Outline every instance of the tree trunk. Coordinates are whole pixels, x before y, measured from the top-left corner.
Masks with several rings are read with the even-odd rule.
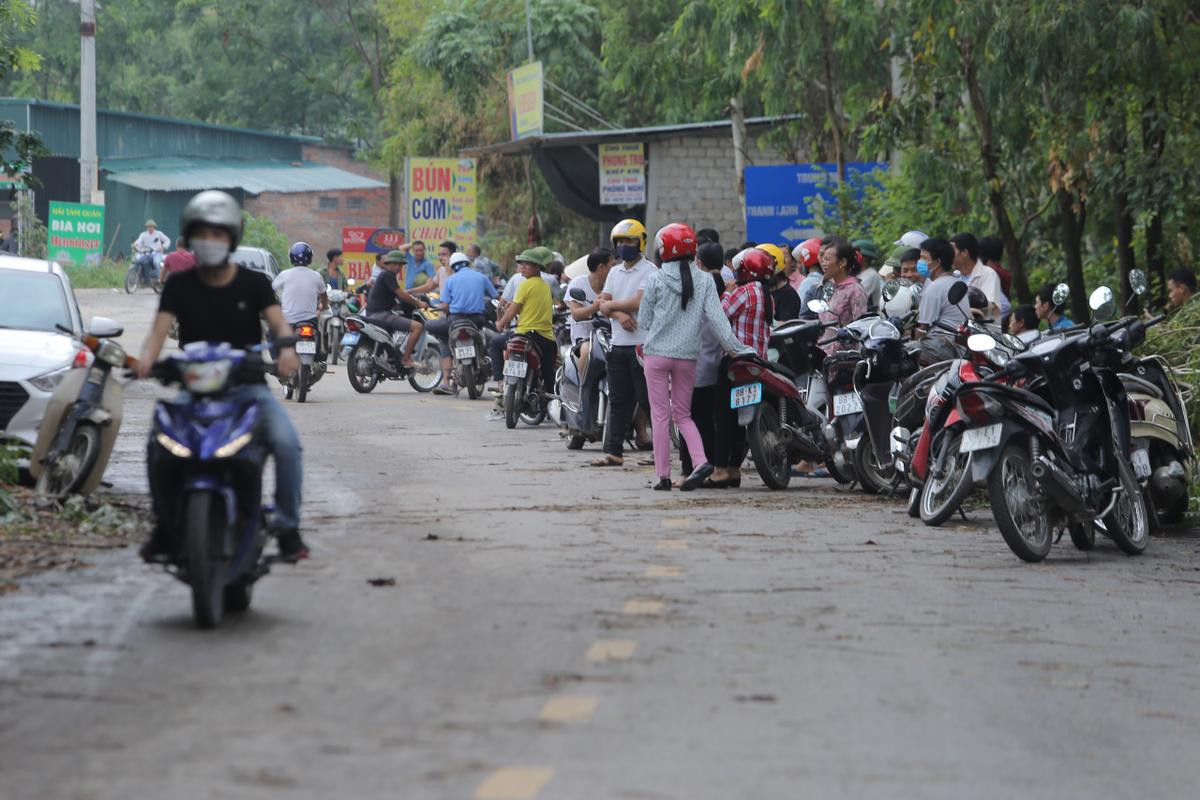
[[[1135,256],[1133,246],[1134,224],[1127,191],[1128,181],[1125,161],[1128,141],[1124,120],[1119,118],[1109,138],[1110,151],[1117,165],[1116,176],[1113,189],[1113,204],[1114,220],[1117,242],[1117,253],[1120,272],[1120,290],[1119,295],[1122,310],[1127,309],[1130,299],[1133,295],[1129,285],[1129,273],[1135,266]]]
[[[1162,203],[1157,197],[1154,191],[1158,178],[1158,171],[1165,148],[1166,126],[1158,119],[1155,98],[1151,98],[1147,103],[1142,115],[1142,129],[1143,149],[1150,157],[1150,163],[1146,172],[1151,183],[1147,188],[1151,206],[1146,231],[1146,257],[1145,262],[1151,278],[1156,285],[1156,292],[1159,303],[1166,305],[1166,276],[1165,272],[1164,231],[1162,216]]]
[[[745,192],[744,171],[746,164],[746,144],[745,140],[746,132],[745,117],[740,97],[732,97],[729,104],[731,113],[731,127],[735,175],[735,186],[742,209],[742,216],[745,217]]]
[[[1155,294],[1160,305],[1165,305],[1166,299],[1166,282],[1163,221],[1158,209],[1154,209],[1146,230],[1146,263],[1152,279],[1156,282]]]
[[[1082,219],[1076,215],[1073,197],[1066,189],[1060,186],[1056,193],[1063,241],[1063,247],[1067,264],[1067,282],[1070,288],[1072,318],[1077,324],[1088,321],[1090,313],[1083,271],[1082,250]]]
[[[989,110],[980,85],[969,39],[959,38],[958,45],[968,89],[968,99],[978,127],[979,142],[984,174],[988,189],[988,198],[1013,275],[1013,286],[1020,301],[1026,303],[1032,302],[1032,294],[1029,287],[1020,244],[1007,210],[1003,190],[1003,183],[1000,178],[998,162],[993,143],[993,131]]]
[[[836,175],[837,182],[840,187],[846,181],[846,160],[843,143],[842,121],[838,112],[834,91],[832,53],[829,35],[822,35],[822,55],[824,82],[824,97],[827,116],[830,122],[832,135],[835,160],[837,166]]]

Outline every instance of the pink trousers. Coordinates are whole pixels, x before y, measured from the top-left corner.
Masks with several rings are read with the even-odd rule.
[[[671,467],[670,423],[673,421],[682,438],[686,442],[693,464],[697,466],[708,463],[700,434],[691,417],[690,410],[695,378],[696,361],[646,355],[644,369],[651,414],[653,433],[653,450],[656,474],[661,478],[670,478]]]

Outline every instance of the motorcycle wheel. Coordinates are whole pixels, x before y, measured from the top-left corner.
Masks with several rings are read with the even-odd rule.
[[[222,535],[225,520],[220,497],[216,492],[200,491],[187,495],[185,514],[185,534],[188,582],[192,590],[193,608],[195,623],[200,629],[211,629],[219,625],[223,615],[225,594],[223,582],[224,562],[212,551]]]
[[[347,357],[347,375],[351,386],[359,393],[369,393],[378,385],[379,374],[374,364],[372,352],[356,344]]]
[[[586,442],[586,437],[580,433],[572,433],[567,440],[567,450],[581,450]]]
[[[462,367],[462,375],[459,382],[467,388],[469,399],[474,400],[478,399],[481,394],[481,386],[476,382],[475,364],[467,364]]]
[[[907,503],[906,512],[910,518],[919,518],[920,514],[920,500],[922,493],[921,487],[914,487],[910,490]]]
[[[223,594],[223,601],[225,612],[244,612],[248,610],[251,604],[253,583],[239,582],[225,587]]]
[[[1125,458],[1117,457],[1120,485],[1120,494],[1112,510],[1104,519],[1105,528],[1109,536],[1120,550],[1129,555],[1136,555],[1142,553],[1148,544],[1150,532],[1149,518],[1144,496],[1129,464]]]
[[[531,427],[538,427],[546,418],[548,413],[547,404],[544,397],[535,396],[531,399],[528,388],[523,393],[521,408],[520,419],[522,422]],[[533,402],[537,402],[537,410],[531,413],[530,407]]]
[[[757,470],[766,487],[775,490],[786,489],[790,482],[791,472],[787,446],[780,437],[781,426],[777,409],[772,404],[764,403],[760,407],[749,426],[748,439],[751,452]]]
[[[64,452],[52,461],[45,462],[35,487],[36,494],[40,497],[59,500],[80,489],[95,467],[99,455],[101,444],[100,430],[94,425],[89,423],[82,423],[77,426]]]
[[[155,294],[161,294],[163,287],[163,283],[156,278],[151,282],[151,287]]]
[[[124,285],[125,291],[129,294],[134,293],[138,288],[140,281],[139,267],[135,265],[130,267],[126,275]]]
[[[1046,557],[1052,545],[1053,535],[1047,515],[1035,498],[1032,488],[1035,484],[1028,452],[1021,444],[1009,443],[988,476],[987,486],[989,499],[994,518],[1006,543],[1017,556],[1026,562],[1040,562]]]
[[[408,373],[408,382],[413,389],[422,393],[427,393],[438,387],[442,381],[442,373],[439,353],[436,347],[431,344],[427,344],[417,363],[417,367]]]
[[[1083,551],[1089,551],[1094,548],[1095,540],[1095,528],[1093,524],[1075,523],[1071,523],[1068,528],[1071,541],[1078,550]]]
[[[523,384],[508,384],[505,389],[504,400],[505,424],[508,429],[515,429],[519,416],[519,411],[523,403],[524,388]]]
[[[863,436],[854,451],[854,467],[860,485],[865,493],[874,495],[887,490],[891,487],[895,470],[894,461],[890,461],[886,466],[881,466],[875,456],[874,449],[867,436]]]
[[[949,449],[951,459],[947,465],[944,477],[939,479],[931,473],[923,487],[920,502],[920,517],[925,524],[931,526],[939,526],[948,520],[961,505],[973,488],[970,455],[960,452],[961,433],[956,432],[942,438],[942,447]]]
[[[306,401],[309,388],[312,381],[312,367],[306,364],[302,364],[298,373],[297,380],[297,403],[303,403]]]
[[[327,338],[328,344],[326,350],[328,354],[328,358],[331,365],[337,365],[340,348],[340,341],[334,341],[335,337],[331,328],[331,333]]]

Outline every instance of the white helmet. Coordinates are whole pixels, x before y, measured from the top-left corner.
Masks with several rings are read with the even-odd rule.
[[[449,265],[452,271],[457,272],[466,266],[470,265],[470,259],[464,254],[460,252],[456,252],[450,256]]]
[[[910,248],[919,248],[924,241],[930,237],[920,231],[912,230],[902,235],[894,244],[896,246],[903,245]]]
[[[919,295],[917,288],[906,282],[899,282],[899,287],[893,297],[884,303],[884,312],[888,318],[902,318],[909,313]]]

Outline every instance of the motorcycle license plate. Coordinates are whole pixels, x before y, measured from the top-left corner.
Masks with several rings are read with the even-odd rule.
[[[524,361],[509,360],[505,362],[503,373],[506,377],[525,378],[528,367],[528,363]]]
[[[301,340],[296,342],[295,348],[298,355],[315,355],[316,351],[316,341],[309,341]]]
[[[1152,472],[1148,454],[1145,449],[1132,449],[1131,459],[1135,474],[1138,479],[1148,478]]]
[[[341,339],[341,346],[346,347],[352,347],[359,341],[360,333],[356,332],[346,332]]]
[[[863,412],[863,407],[861,399],[857,393],[848,393],[834,396],[834,416],[840,416]]]
[[[455,347],[455,358],[460,360],[464,359],[473,358],[476,356],[476,351],[474,345],[470,345],[466,346]]]
[[[1002,424],[997,423],[980,428],[975,428],[964,431],[960,446],[960,452],[965,453],[993,448],[1000,443],[1002,431]]]
[[[758,404],[762,402],[762,383],[755,383],[742,386],[735,387],[731,390],[730,403],[730,409],[737,409]]]

